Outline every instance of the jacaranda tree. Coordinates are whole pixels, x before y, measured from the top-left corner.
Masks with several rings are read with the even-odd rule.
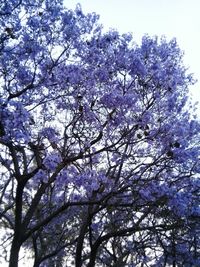
[[[9,263],[9,267],[17,267],[19,263],[19,250],[23,249],[33,256],[34,266],[74,266],[78,267],[107,266],[119,267],[128,266],[200,266],[200,193],[199,166],[200,127],[189,99],[188,88],[194,82],[192,76],[188,74],[182,63],[182,53],[175,40],[168,41],[164,38],[144,36],[139,47],[133,42],[131,34],[120,35],[117,31],[103,32],[95,13],[84,15],[79,5],[74,11],[64,8],[61,0],[3,0],[0,7],[0,168],[0,195],[1,254]]]

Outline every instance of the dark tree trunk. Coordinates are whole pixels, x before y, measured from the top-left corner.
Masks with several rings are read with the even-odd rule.
[[[22,244],[22,240],[24,229],[22,229],[22,203],[23,203],[22,199],[23,191],[25,183],[21,182],[23,183],[18,183],[16,192],[15,205],[15,219],[14,236],[12,242],[10,254],[9,267],[18,267],[18,261],[20,248]]]
[[[39,267],[41,262],[36,260],[35,259],[33,267]]]
[[[11,250],[10,254],[9,267],[18,267],[18,263],[19,253],[21,245],[21,243],[15,238],[14,238],[12,243]]]
[[[82,256],[83,246],[85,235],[87,231],[88,226],[90,223],[91,219],[89,215],[87,213],[87,217],[83,220],[83,223],[80,230],[79,237],[77,243],[76,251],[75,266],[77,267],[81,267],[82,265]]]
[[[98,250],[99,244],[96,244],[96,246],[95,244],[91,250],[90,256],[90,260],[87,266],[88,267],[94,267],[95,265],[96,258]]]

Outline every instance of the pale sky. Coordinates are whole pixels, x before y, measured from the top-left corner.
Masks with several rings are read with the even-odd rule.
[[[65,0],[66,7],[73,8],[75,7],[77,3],[80,3],[84,12],[95,12],[100,15],[100,21],[104,26],[107,31],[110,27],[116,29],[121,33],[128,32],[132,32],[135,40],[138,44],[140,41],[142,36],[146,33],[150,35],[156,35],[160,36],[165,35],[169,39],[176,37],[180,47],[185,53],[184,62],[186,67],[189,67],[189,72],[194,73],[194,77],[199,80],[196,85],[191,88],[196,100],[200,99],[200,0],[78,0]],[[200,103],[199,105],[199,112],[200,110]]]

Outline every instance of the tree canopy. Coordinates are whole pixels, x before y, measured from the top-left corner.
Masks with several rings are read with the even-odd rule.
[[[165,38],[151,37],[145,34],[139,46],[135,43],[131,34],[120,34],[114,30],[104,33],[95,13],[84,14],[79,4],[74,11],[64,7],[61,0],[6,0],[1,4],[0,13],[0,175],[0,200],[1,256],[9,263],[9,267],[17,267],[19,263],[19,252],[22,248],[29,251],[34,261],[34,267],[68,266],[85,267],[100,266],[104,267],[181,266],[200,266],[200,216],[199,143],[200,125],[195,115],[195,107],[191,104],[188,89],[194,82],[192,75],[187,73],[182,60],[183,54],[174,38],[169,41]]]

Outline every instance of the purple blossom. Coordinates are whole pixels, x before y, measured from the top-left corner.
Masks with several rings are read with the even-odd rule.
[[[57,167],[58,167],[62,160],[61,156],[57,153],[51,152],[53,153],[49,153],[45,158],[43,162],[45,167],[47,168],[47,170],[51,171],[55,171]]]
[[[181,266],[189,266],[198,265],[200,245],[199,234],[199,175],[200,171],[199,158],[199,140],[200,126],[189,96],[189,86],[194,83],[192,76],[186,70],[182,63],[182,53],[175,39],[169,41],[165,38],[151,37],[146,35],[142,38],[141,45],[136,45],[131,34],[119,34],[115,29],[105,33],[98,21],[99,16],[94,13],[84,14],[79,4],[74,11],[64,8],[62,0],[29,0],[25,1],[5,0],[0,10],[0,85],[0,163],[1,167],[0,192],[0,226],[5,233],[0,246],[10,257],[10,266],[17,266],[20,248],[28,249],[35,260],[35,265],[58,266],[73,265],[108,266],[139,266],[143,264],[154,266],[174,265]],[[5,245],[8,240],[12,243],[10,247]]]

